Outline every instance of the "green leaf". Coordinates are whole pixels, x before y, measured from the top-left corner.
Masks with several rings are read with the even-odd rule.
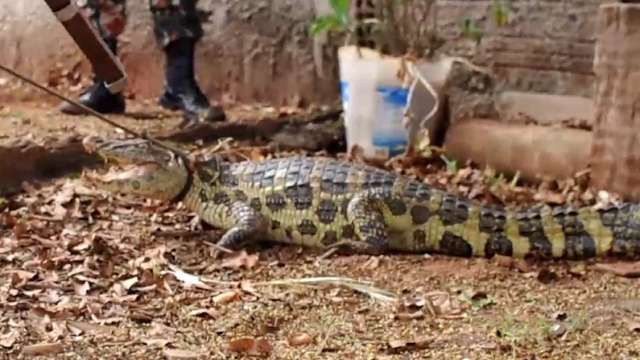
[[[350,5],[350,0],[330,0],[330,4],[334,12],[334,14],[338,15],[340,17],[347,16],[349,15]]]
[[[494,0],[492,5],[494,20],[497,26],[500,27],[507,25],[509,22],[509,15],[510,11],[507,5],[505,5],[502,1]]]
[[[333,8],[334,14],[342,25],[345,29],[349,23],[350,7],[350,0],[330,0],[331,6]]]
[[[474,40],[479,44],[484,35],[482,30],[475,21],[468,17],[465,17],[461,25],[461,31],[463,36]]]
[[[315,36],[323,32],[342,29],[343,28],[340,21],[336,16],[332,15],[327,15],[329,16],[324,16],[316,18],[313,22],[310,27],[310,31],[311,35]]]

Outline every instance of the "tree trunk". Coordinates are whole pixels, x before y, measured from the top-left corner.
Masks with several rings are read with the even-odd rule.
[[[598,14],[598,34],[595,52],[594,70],[596,75],[596,83],[594,136],[591,154],[592,177],[593,185],[597,188],[618,193],[629,200],[640,200],[640,110],[640,28],[640,4],[632,4],[610,3],[601,5]]]

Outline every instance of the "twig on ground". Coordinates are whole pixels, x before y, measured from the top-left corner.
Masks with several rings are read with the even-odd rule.
[[[254,283],[251,285],[258,286],[262,286],[283,285],[287,286],[300,284],[305,285],[319,285],[326,284],[346,287],[365,294],[374,299],[388,302],[397,300],[397,295],[389,291],[372,286],[370,282],[365,282],[343,277],[314,277],[312,278],[292,279],[278,280]]]

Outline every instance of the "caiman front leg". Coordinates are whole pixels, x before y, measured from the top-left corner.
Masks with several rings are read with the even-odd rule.
[[[217,243],[218,246],[229,249],[238,249],[244,242],[255,240],[256,236],[261,233],[263,234],[266,229],[266,222],[263,216],[247,204],[239,201],[235,201],[226,207],[225,212],[225,221],[227,230]]]
[[[353,197],[349,203],[347,209],[347,220],[353,227],[355,238],[342,240],[330,247],[337,248],[347,249],[356,253],[376,255],[385,253],[389,247],[389,236],[387,223],[385,219],[383,210],[388,209],[387,203],[400,200],[385,192],[381,191],[374,191],[361,193]]]

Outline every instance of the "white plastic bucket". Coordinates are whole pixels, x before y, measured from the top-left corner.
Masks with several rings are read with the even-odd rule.
[[[401,72],[401,59],[383,56],[377,52],[369,49],[350,46],[340,48],[338,53],[340,66],[341,94],[345,116],[345,124],[348,150],[357,145],[362,148],[366,157],[386,157],[398,155],[405,151],[409,139],[407,130],[403,124],[403,115],[408,102],[409,82],[398,77]]]

